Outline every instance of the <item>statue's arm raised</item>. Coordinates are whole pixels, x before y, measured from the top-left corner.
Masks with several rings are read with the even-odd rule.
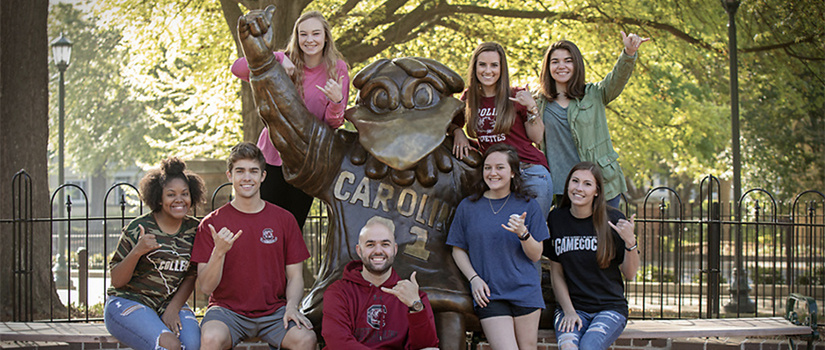
[[[250,69],[250,80],[257,109],[269,131],[272,142],[280,152],[285,165],[297,169],[306,159],[310,144],[310,139],[321,134],[331,138],[331,132],[323,132],[324,125],[308,111],[300,95],[289,76],[275,58],[272,47],[273,34],[272,17],[274,7],[270,6],[263,10],[253,10],[239,19],[238,26],[239,38]]]

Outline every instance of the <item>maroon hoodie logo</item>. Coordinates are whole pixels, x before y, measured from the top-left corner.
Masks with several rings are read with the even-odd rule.
[[[367,311],[367,323],[374,329],[379,329],[383,327],[385,322],[385,318],[387,311],[386,307],[383,305],[377,304],[369,307]]]

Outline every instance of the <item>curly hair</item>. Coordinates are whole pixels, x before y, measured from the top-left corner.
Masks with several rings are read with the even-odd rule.
[[[139,186],[141,199],[154,213],[162,210],[162,200],[163,190],[166,185],[174,179],[178,178],[183,180],[189,188],[191,202],[193,206],[204,201],[205,186],[204,182],[200,176],[186,169],[186,165],[184,161],[176,157],[170,157],[161,161],[160,167],[149,170],[140,181]]]
[[[482,166],[477,168],[471,187],[469,199],[473,201],[477,201],[483,197],[484,192],[490,189],[484,179],[484,165],[488,157],[493,153],[499,152],[507,156],[507,162],[514,176],[510,180],[510,191],[518,197],[527,201],[537,196],[535,194],[525,189],[523,183],[521,176],[520,161],[517,150],[512,145],[501,143],[497,143],[488,148],[485,153],[481,162]]]

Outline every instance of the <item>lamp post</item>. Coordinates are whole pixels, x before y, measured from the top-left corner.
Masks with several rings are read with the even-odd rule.
[[[50,45],[52,49],[54,62],[59,71],[59,108],[58,145],[59,149],[58,154],[58,186],[63,185],[65,181],[64,174],[64,100],[65,96],[64,83],[64,72],[68,68],[70,61],[72,43],[61,33],[60,37],[52,41]],[[67,273],[66,246],[66,230],[58,229],[58,252],[56,265],[53,270],[55,277],[55,282],[58,288],[71,288],[71,283]],[[63,205],[62,196],[58,196],[59,205],[62,214]]]
[[[729,63],[730,75],[730,93],[731,115],[732,146],[733,160],[733,191],[734,189],[733,198],[737,205],[741,196],[741,168],[740,145],[739,120],[738,75],[737,42],[735,15],[740,4],[740,0],[721,0],[723,6],[728,14],[729,44],[730,59]],[[736,213],[737,221],[739,218],[739,214],[737,209]]]
[[[723,6],[728,15],[728,27],[730,62],[730,91],[733,168],[733,194],[734,214],[736,225],[735,260],[735,269],[731,276],[730,288],[731,298],[729,304],[725,305],[725,311],[731,313],[753,313],[756,307],[749,297],[750,287],[748,281],[748,274],[743,265],[743,249],[741,219],[741,166],[740,143],[739,116],[737,39],[735,17],[737,11],[740,4],[740,0],[721,0]]]

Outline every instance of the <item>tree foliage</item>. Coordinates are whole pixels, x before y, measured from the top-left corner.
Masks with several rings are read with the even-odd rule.
[[[148,139],[149,144],[158,151],[187,158],[198,157],[222,157],[230,147],[241,139],[238,111],[240,107],[236,82],[231,79],[228,68],[231,63],[233,44],[228,38],[228,29],[221,25],[223,18],[220,7],[213,2],[193,1],[182,4],[175,2],[116,2],[119,7],[108,8],[102,25],[118,30],[123,36],[120,45],[133,51],[124,72],[125,76],[132,88],[132,95],[147,104],[146,116],[151,123],[165,129],[166,133],[157,133]]]
[[[101,174],[110,168],[133,164],[134,160],[147,159],[150,149],[146,140],[156,134],[165,132],[150,124],[144,114],[145,104],[131,94],[129,82],[124,79],[122,72],[128,65],[130,54],[128,48],[120,46],[121,36],[117,31],[98,25],[94,17],[68,4],[56,4],[50,7],[49,26],[49,38],[56,38],[62,33],[73,42],[70,64],[64,74],[65,88],[65,134],[66,164],[77,172],[93,175]],[[49,84],[50,144],[51,152],[55,153],[58,146],[58,68],[50,63],[51,80]]]
[[[285,46],[294,20],[305,10],[320,10],[330,20],[338,48],[353,67],[353,73],[377,57],[421,56],[435,58],[463,74],[472,50],[481,41],[498,41],[507,49],[511,75],[516,84],[537,87],[542,55],[550,43],[563,38],[576,42],[586,59],[587,81],[598,81],[609,72],[621,50],[620,31],[633,32],[653,39],[642,46],[633,77],[621,96],[608,106],[608,122],[625,171],[637,186],[661,175],[696,180],[709,173],[723,175],[730,170],[730,136],[727,13],[717,0],[607,0],[567,1],[527,0],[505,1],[487,0],[278,0],[169,1],[105,0],[97,11],[110,27],[122,33],[121,48],[129,50],[126,81],[132,85],[131,94],[147,105],[148,119],[168,130],[168,135],[151,134],[148,138],[155,149],[180,150],[188,155],[218,156],[239,139],[254,139],[261,128],[246,85],[228,74],[228,66],[241,54],[234,32],[238,17],[249,10],[275,4],[278,18],[277,42]],[[743,2],[735,16],[738,27],[744,171],[745,186],[773,181],[770,190],[791,193],[799,188],[795,183],[821,189],[824,179],[822,110],[825,97],[825,27],[822,23],[825,4],[817,0],[757,0]]]

